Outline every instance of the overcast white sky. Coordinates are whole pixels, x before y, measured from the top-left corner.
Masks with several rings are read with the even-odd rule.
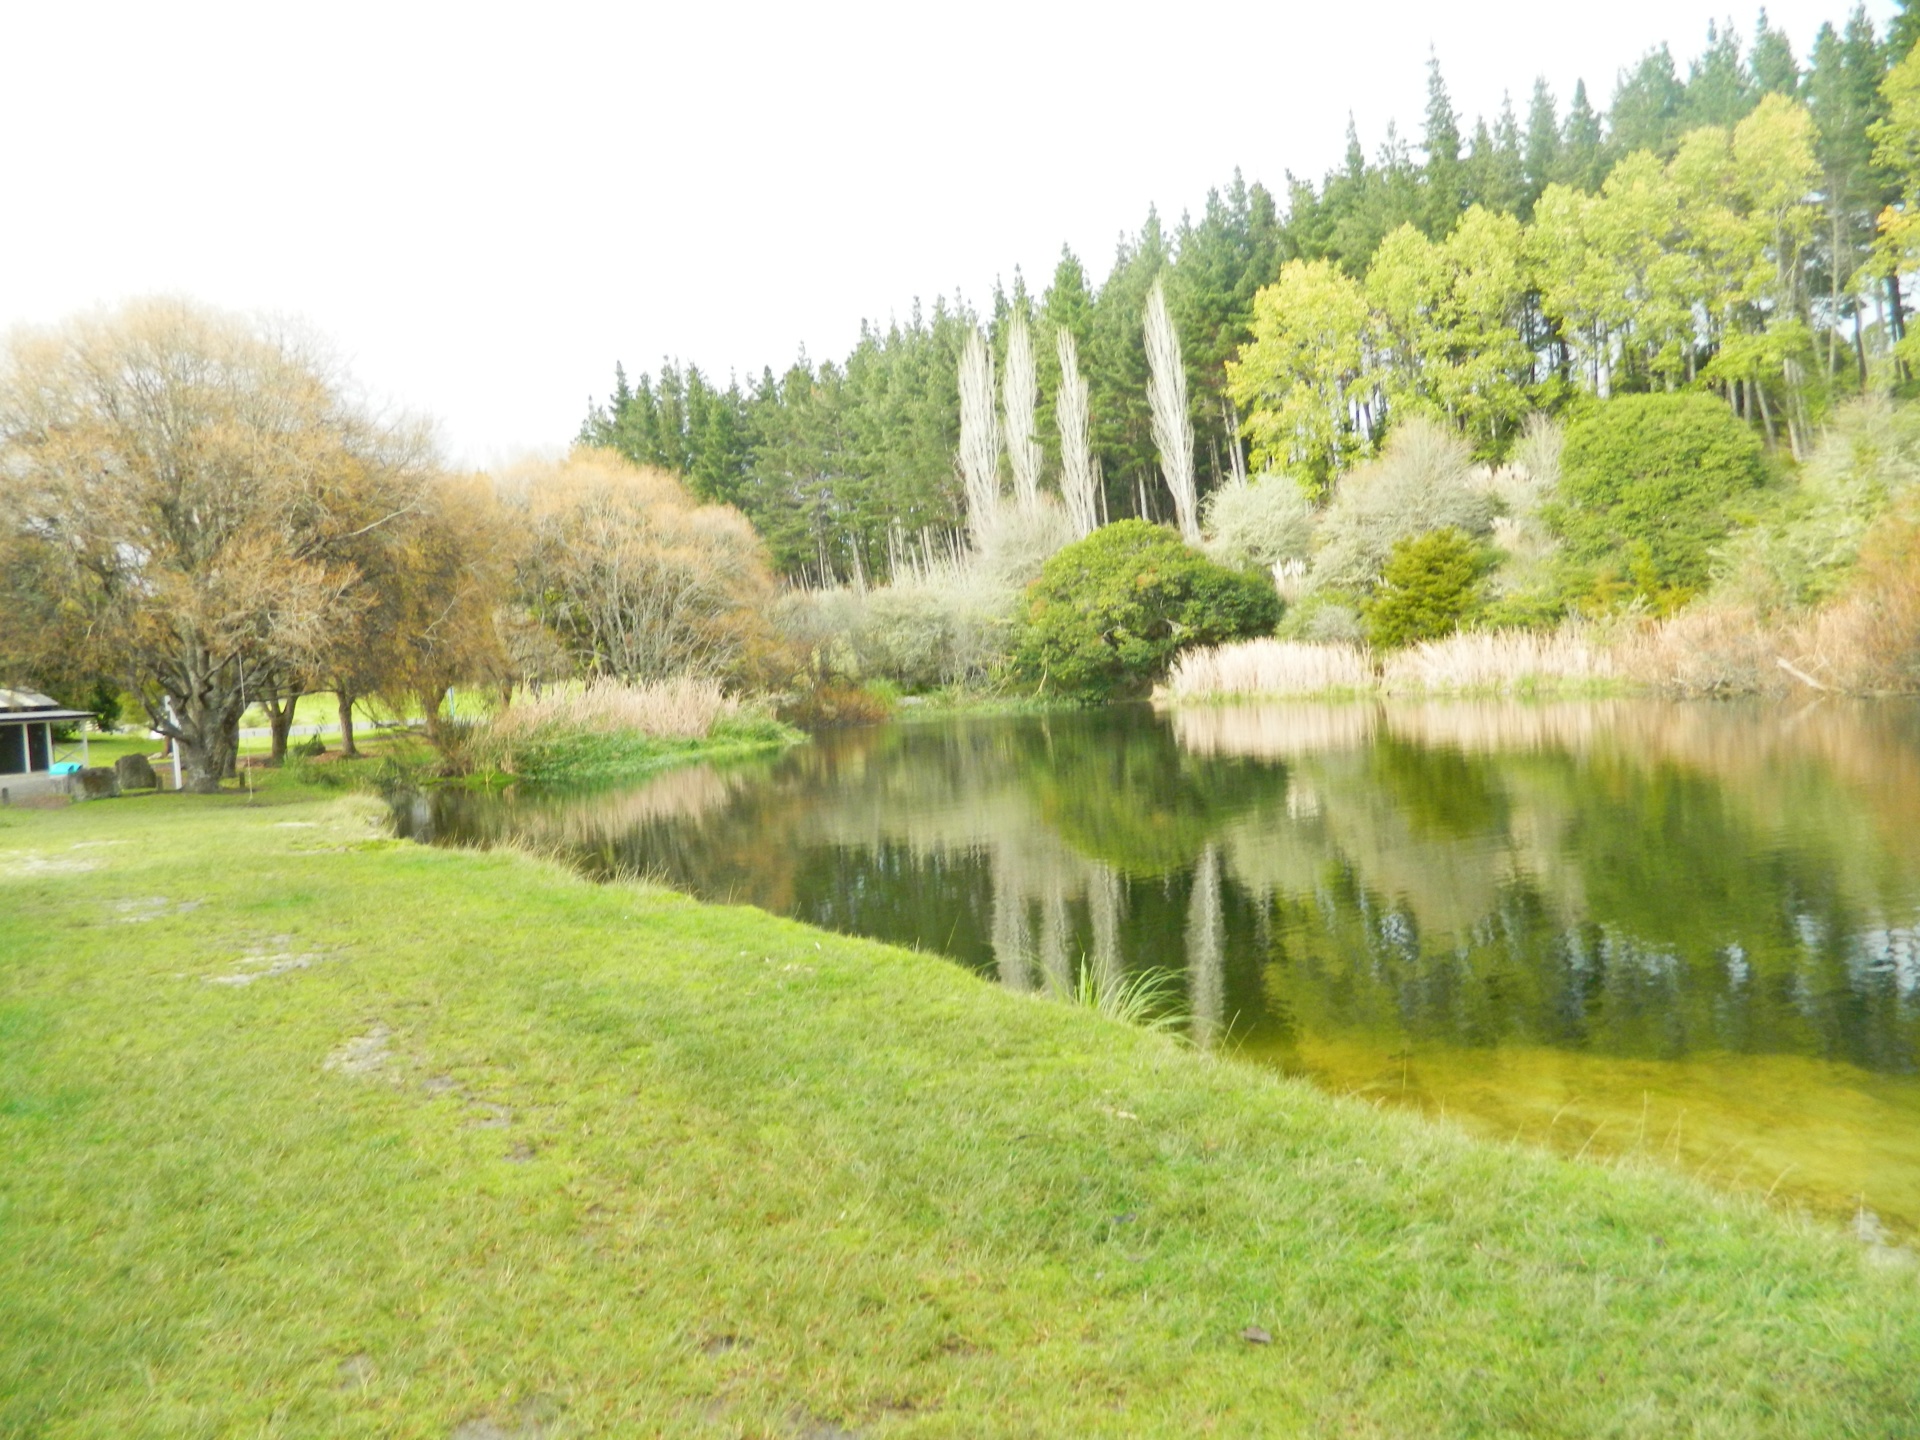
[[[1169,222],[1240,168],[1279,191],[1286,170],[1317,177],[1340,159],[1349,110],[1371,151],[1392,118],[1417,139],[1431,44],[1463,116],[1495,112],[1508,88],[1522,117],[1534,75],[1544,73],[1564,104],[1579,76],[1603,105],[1619,69],[1664,40],[1684,64],[1724,6],[1693,0],[1616,0],[1604,5],[1393,0],[1127,6],[1080,4],[570,4],[84,5],[18,0],[8,7],[0,95],[0,323],[41,322],[145,292],[179,292],[227,307],[297,314],[331,339],[370,393],[438,419],[451,457],[475,465],[565,443],[621,358],[633,372],[676,354],[718,376],[845,354],[863,316],[884,319],[942,291],[981,300],[1019,264],[1038,288],[1067,241],[1101,278],[1118,239],[1156,202]],[[1803,56],[1820,21],[1844,19],[1845,0],[1774,0],[1767,9]]]

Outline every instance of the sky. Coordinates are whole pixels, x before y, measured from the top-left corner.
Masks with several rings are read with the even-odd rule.
[[[1619,70],[1664,41],[1684,66],[1724,7],[1690,0],[1612,0],[1607,6],[1401,0],[1360,3],[964,4],[436,4],[218,5],[169,3],[10,6],[0,88],[0,325],[39,324],[143,294],[181,294],[230,309],[297,318],[326,338],[373,402],[434,417],[450,462],[478,468],[565,446],[621,359],[632,374],[675,355],[717,378],[846,354],[864,316],[884,322],[941,293],[982,301],[1019,266],[1037,291],[1067,243],[1103,278],[1121,233],[1138,228],[1151,202],[1170,223],[1240,171],[1281,193],[1287,171],[1317,178],[1340,161],[1350,112],[1371,152],[1391,122],[1418,140],[1432,49],[1463,119],[1496,113],[1507,91],[1523,121],[1534,77],[1544,75],[1563,105],[1580,77],[1603,105]],[[1822,20],[1843,21],[1845,0],[1772,0],[1767,12],[1803,59]],[[1892,0],[1867,6],[1882,29]]]

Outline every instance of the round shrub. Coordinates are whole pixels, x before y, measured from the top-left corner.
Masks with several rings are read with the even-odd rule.
[[[1301,486],[1285,474],[1269,472],[1246,484],[1225,486],[1210,493],[1204,505],[1205,527],[1208,535],[1207,554],[1229,566],[1268,568],[1283,561],[1304,560],[1311,550],[1315,514]]]
[[[1173,531],[1136,519],[1109,525],[1055,553],[1029,589],[1025,616],[1012,660],[1015,675],[1088,700],[1142,695],[1163,675],[1175,651],[1187,645],[1210,645],[1269,633],[1281,616],[1280,600],[1268,577],[1229,569],[1188,548]]]
[[[1732,528],[1731,501],[1765,482],[1764,456],[1760,442],[1723,402],[1701,393],[1626,395],[1595,406],[1568,427],[1561,457],[1560,498],[1546,510],[1549,522],[1564,539],[1570,559],[1632,577],[1632,588],[1657,599],[1660,592],[1693,591],[1707,580],[1711,547]]]
[[[1396,542],[1383,569],[1381,583],[1367,606],[1371,641],[1377,648],[1388,649],[1448,636],[1481,607],[1481,583],[1487,568],[1486,556],[1470,537],[1456,529],[1446,528]]]

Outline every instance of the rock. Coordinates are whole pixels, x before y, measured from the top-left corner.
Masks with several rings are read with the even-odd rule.
[[[121,790],[158,788],[159,782],[156,772],[146,756],[138,754],[128,754],[117,759],[113,767]]]
[[[83,797],[89,799],[116,798],[121,794],[121,786],[115,767],[89,767],[78,770],[77,777]]]

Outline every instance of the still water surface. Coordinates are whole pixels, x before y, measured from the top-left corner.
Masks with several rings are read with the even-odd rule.
[[[941,952],[1017,990],[1073,992],[1083,973],[1096,988],[1155,967],[1176,972],[1195,1040],[1343,1091],[1455,1118],[1483,1132],[1591,1154],[1633,1154],[1904,1237],[1920,1231],[1920,706],[1822,703],[1803,708],[1630,700],[1536,705],[1493,702],[1273,706],[913,722],[836,734],[764,762],[673,769],[638,785],[573,794],[441,792],[403,806],[402,829],[428,840],[483,844],[512,835],[571,850],[590,867],[637,870],[709,899],[743,901],[827,927]]]

